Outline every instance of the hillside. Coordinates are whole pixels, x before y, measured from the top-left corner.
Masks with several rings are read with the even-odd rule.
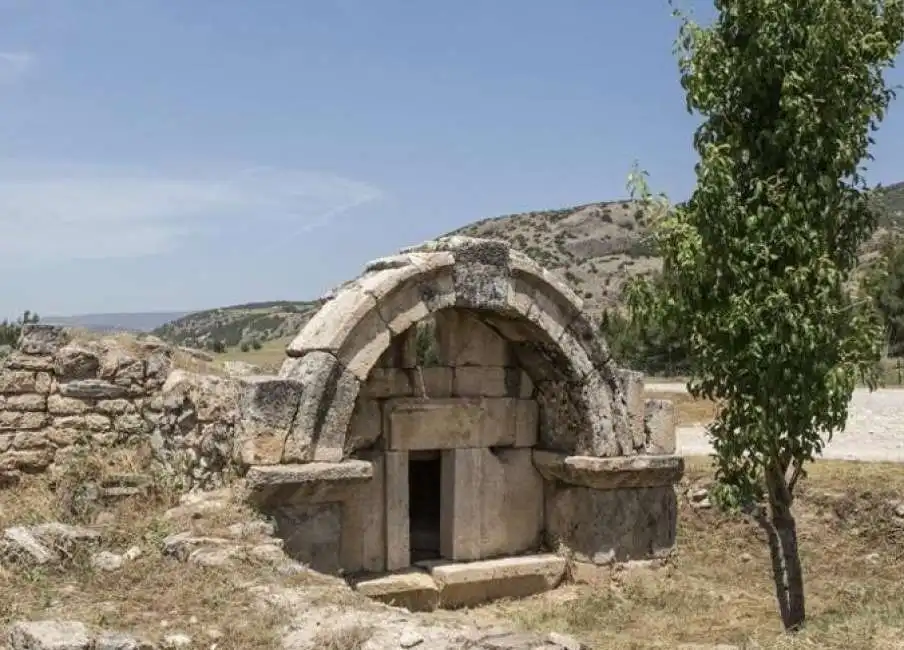
[[[566,209],[524,213],[482,220],[449,233],[477,237],[499,238],[510,242],[548,268],[562,274],[584,299],[588,310],[596,312],[619,305],[623,286],[629,278],[650,273],[660,268],[660,262],[648,242],[642,211],[633,203],[625,201],[588,204]],[[864,245],[862,260],[866,262],[874,257],[879,243],[889,234],[896,235],[904,230],[904,181],[881,189],[877,196],[881,213],[880,226],[870,241]]]
[[[257,347],[266,342],[291,336],[298,331],[322,303],[321,301],[270,301],[244,304],[192,313],[157,328],[152,333],[170,342],[192,347],[213,349],[217,351],[236,346]]]
[[[189,313],[184,310],[179,312],[145,312],[86,314],[69,316],[57,316],[41,317],[42,322],[50,324],[101,332],[119,331],[142,332],[149,332],[165,324],[181,318]]]
[[[619,304],[623,286],[629,278],[654,272],[660,268],[660,260],[654,256],[647,237],[643,214],[636,203],[624,200],[589,204],[562,209],[515,214],[481,220],[446,234],[494,238],[506,240],[548,268],[559,272],[583,297],[588,310],[596,313]],[[286,339],[296,333],[321,303],[281,301],[232,306],[190,314],[156,329],[154,333],[169,341],[183,345],[211,348],[216,340],[228,347]],[[871,241],[865,245],[862,258],[865,263],[875,257],[879,243],[886,235],[904,232],[904,182],[883,188],[878,195],[882,214],[881,225]]]

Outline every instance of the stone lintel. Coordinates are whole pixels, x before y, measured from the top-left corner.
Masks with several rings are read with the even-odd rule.
[[[545,479],[600,490],[627,488],[642,488],[675,485],[684,473],[684,458],[673,455],[647,456],[631,456],[604,458],[587,456],[571,456],[561,453],[543,450],[533,450],[533,464]]]
[[[246,477],[247,498],[255,504],[282,505],[303,502],[309,503],[343,501],[351,495],[356,487],[373,479],[374,473],[372,462],[363,460],[348,460],[336,463],[322,462],[261,466],[257,465],[250,468]]]

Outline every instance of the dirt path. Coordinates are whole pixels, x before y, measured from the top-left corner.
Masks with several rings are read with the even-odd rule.
[[[853,394],[847,426],[843,432],[837,433],[826,447],[822,457],[832,459],[870,461],[874,462],[887,461],[904,463],[904,389],[880,389],[871,393],[866,389],[856,389]],[[677,428],[678,450],[681,455],[704,455],[712,452],[703,426],[685,426]],[[647,383],[646,390],[660,392],[685,392],[685,386],[681,383]]]

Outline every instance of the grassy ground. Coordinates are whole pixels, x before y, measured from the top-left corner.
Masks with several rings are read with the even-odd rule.
[[[529,599],[492,604],[479,610],[480,615],[503,618],[533,630],[570,632],[595,648],[674,648],[683,643],[730,643],[762,648],[817,648],[853,650],[904,648],[904,527],[896,528],[890,517],[889,499],[904,499],[904,466],[819,461],[804,484],[796,506],[808,601],[808,627],[796,639],[782,634],[777,611],[765,538],[758,526],[741,518],[691,507],[686,498],[680,497],[677,554],[667,569],[616,571],[599,584],[571,586]],[[696,459],[689,463],[686,484],[697,484],[711,476],[708,460]]]
[[[682,643],[759,643],[761,648],[826,648],[831,649],[904,648],[904,607],[904,528],[895,526],[888,503],[893,499],[904,499],[904,470],[901,466],[819,461],[802,485],[797,510],[810,614],[808,629],[795,640],[782,635],[774,601],[766,546],[759,528],[741,518],[694,508],[680,495],[677,553],[667,569],[614,572],[595,585],[572,585],[534,598],[496,603],[459,615],[472,619],[493,619],[535,630],[568,632],[597,648],[673,648]],[[258,608],[247,584],[296,584],[312,578],[287,578],[275,574],[268,566],[249,562],[227,570],[196,568],[161,556],[161,540],[169,533],[192,530],[197,534],[217,534],[226,523],[255,516],[237,503],[214,515],[165,519],[162,513],[176,501],[163,489],[117,510],[103,528],[104,547],[118,552],[137,544],[144,555],[113,574],[92,569],[86,555],[76,554],[61,569],[0,570],[0,627],[19,619],[70,618],[103,628],[139,632],[153,639],[178,629],[202,642],[211,628],[219,631],[218,650],[278,648],[277,635],[286,614]],[[0,527],[51,520],[96,521],[86,513],[69,507],[72,481],[64,478],[57,493],[51,492],[45,479],[27,478],[21,487],[0,492]],[[707,460],[691,459],[683,487],[704,485],[711,475]],[[121,471],[131,466],[107,458],[108,471]]]
[[[255,365],[268,372],[276,373],[286,358],[286,347],[294,337],[289,337],[265,342],[259,350],[251,349],[244,353],[239,347],[231,348],[221,354],[214,355],[216,360],[220,362],[233,360],[246,362]]]
[[[255,515],[236,502],[224,510],[198,519],[188,515],[167,520],[163,513],[178,502],[175,495],[159,488],[143,498],[134,498],[108,514],[108,523],[99,524],[93,514],[76,506],[70,488],[78,484],[79,477],[64,477],[57,491],[51,490],[47,477],[25,477],[19,487],[0,491],[0,530],[10,526],[55,521],[87,525],[102,532],[102,548],[120,553],[132,546],[140,547],[143,555],[111,573],[92,568],[88,549],[74,552],[61,566],[26,568],[0,565],[0,631],[13,621],[49,619],[77,620],[98,629],[124,631],[157,641],[167,633],[178,632],[190,635],[204,648],[215,642],[218,650],[270,649],[279,646],[278,631],[286,621],[284,612],[261,608],[248,588],[249,584],[299,584],[311,578],[278,576],[269,565],[248,559],[237,567],[205,569],[162,556],[162,540],[169,534],[186,531],[215,536],[228,523],[253,519]],[[100,474],[128,469],[129,463],[107,462]]]

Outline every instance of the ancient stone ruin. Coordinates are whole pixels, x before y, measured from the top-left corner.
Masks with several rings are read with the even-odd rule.
[[[360,277],[338,289],[289,346],[279,375],[227,377],[199,373],[178,365],[176,351],[159,340],[81,340],[59,327],[27,325],[16,349],[0,367],[0,483],[13,484],[18,474],[40,472],[79,462],[80,454],[143,446],[149,449],[157,469],[187,491],[232,487],[272,520],[287,555],[321,572],[344,577],[362,593],[417,609],[473,604],[500,596],[521,596],[554,587],[564,579],[592,577],[596,568],[629,561],[664,560],[674,548],[676,520],[675,486],[684,469],[675,451],[674,413],[670,402],[644,399],[641,374],[615,367],[597,326],[583,311],[581,300],[559,279],[502,242],[451,236],[370,263]],[[122,495],[136,491],[141,481],[94,488]]]
[[[324,572],[347,575],[363,593],[416,608],[467,605],[497,597],[523,595],[554,587],[570,573],[574,578],[615,562],[664,559],[675,545],[676,485],[684,466],[675,452],[674,416],[670,402],[644,400],[641,374],[616,368],[594,322],[583,313],[581,299],[556,277],[502,242],[453,237],[427,243],[370,263],[361,277],[341,287],[289,345],[279,377],[243,377],[241,427],[237,428],[236,463],[244,469],[248,499],[274,517],[289,554]]]

